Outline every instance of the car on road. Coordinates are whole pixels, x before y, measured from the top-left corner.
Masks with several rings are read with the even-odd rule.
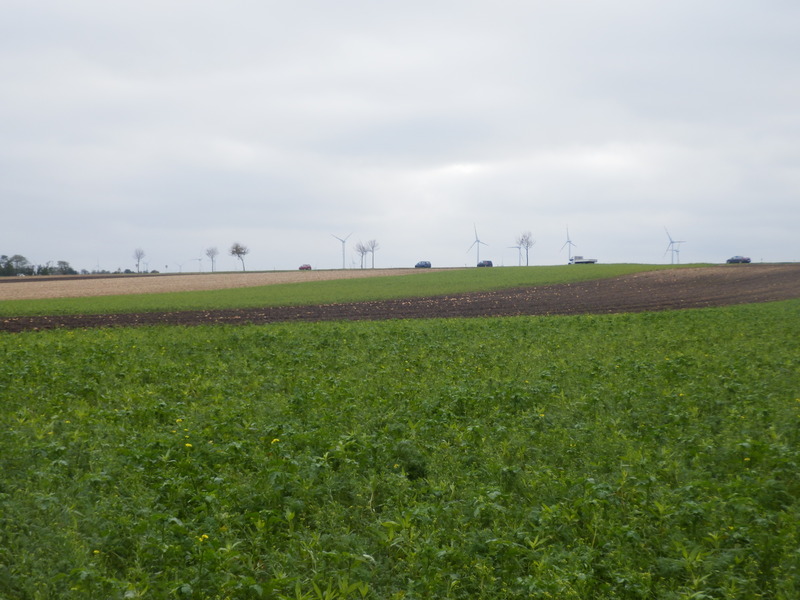
[[[738,255],[730,258],[726,261],[728,264],[743,263],[750,263],[751,261],[752,260],[748,257],[742,256],[738,256]]]
[[[311,265],[307,264],[304,264],[299,267],[299,270],[312,270],[312,269]]]
[[[484,261],[480,261],[477,265],[477,267],[493,267],[493,264],[491,260],[482,260]]]
[[[416,263],[415,268],[431,268],[431,262],[429,261],[420,261]]]

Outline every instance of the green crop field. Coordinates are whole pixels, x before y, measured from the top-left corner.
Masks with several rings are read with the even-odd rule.
[[[269,306],[314,304],[429,296],[563,283],[619,276],[638,272],[669,268],[684,268],[700,265],[620,265],[548,266],[483,269],[458,269],[442,271],[422,271],[409,275],[296,283],[221,290],[33,300],[0,301],[0,316],[75,314],[97,314],[156,311],[199,310]]]
[[[0,597],[16,600],[126,598],[246,599],[461,598],[797,599],[800,595],[800,300],[733,307],[631,315],[297,324],[227,327],[107,329],[0,334]]]

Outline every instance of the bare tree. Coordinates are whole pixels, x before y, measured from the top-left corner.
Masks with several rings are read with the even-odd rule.
[[[140,264],[145,255],[144,250],[140,248],[136,248],[134,252],[133,256],[136,261],[136,265],[137,273],[140,273]]]
[[[205,250],[205,255],[210,259],[211,263],[211,271],[214,272],[215,268],[215,260],[219,253],[218,249],[215,247],[210,247]]]
[[[531,232],[530,231],[524,232],[515,240],[519,247],[525,250],[526,262],[526,266],[530,265],[529,264],[529,251],[536,243],[532,236]]]
[[[368,246],[359,241],[355,246],[355,251],[359,254],[360,258],[360,268],[364,269],[365,263],[365,259],[366,255],[370,252]]]
[[[380,249],[380,245],[375,239],[367,241],[367,250],[371,253],[372,257],[372,264],[371,266],[374,270],[375,254],[376,250]]]
[[[249,249],[245,246],[237,242],[235,242],[231,247],[229,251],[230,255],[235,257],[241,260],[243,272],[245,269],[244,256],[249,253]]]

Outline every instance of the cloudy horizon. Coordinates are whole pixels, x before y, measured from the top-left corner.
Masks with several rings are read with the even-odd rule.
[[[319,269],[342,268],[342,238],[347,236],[345,267],[360,266],[354,243],[376,240],[375,267],[406,267],[425,259],[437,266],[470,266],[476,263],[475,230],[483,243],[479,256],[500,265],[518,265],[517,236],[529,230],[536,241],[529,264],[566,264],[568,229],[574,252],[607,263],[670,263],[668,234],[680,241],[680,263],[720,262],[737,253],[765,262],[799,261],[800,121],[800,5],[784,0],[745,2],[566,1],[320,2],[199,1],[5,2],[0,58],[4,89],[0,114],[0,188],[4,202],[1,254],[20,254],[36,265],[65,260],[78,270],[135,269],[134,250],[144,250],[143,267],[164,272],[210,271],[206,248],[218,247],[217,271],[242,269],[228,250],[235,241],[247,246],[246,270],[294,269],[306,262]]]

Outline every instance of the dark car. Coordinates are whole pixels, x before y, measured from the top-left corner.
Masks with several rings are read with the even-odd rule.
[[[420,261],[416,263],[415,268],[431,268],[431,262],[429,261]]]
[[[751,261],[750,257],[738,256],[739,255],[729,258],[727,261],[728,264],[743,263],[750,263]]]
[[[493,267],[493,264],[491,260],[482,260],[484,261],[480,261],[477,265],[477,267]]]
[[[311,265],[307,264],[304,264],[299,267],[299,270],[310,270],[312,269]]]

